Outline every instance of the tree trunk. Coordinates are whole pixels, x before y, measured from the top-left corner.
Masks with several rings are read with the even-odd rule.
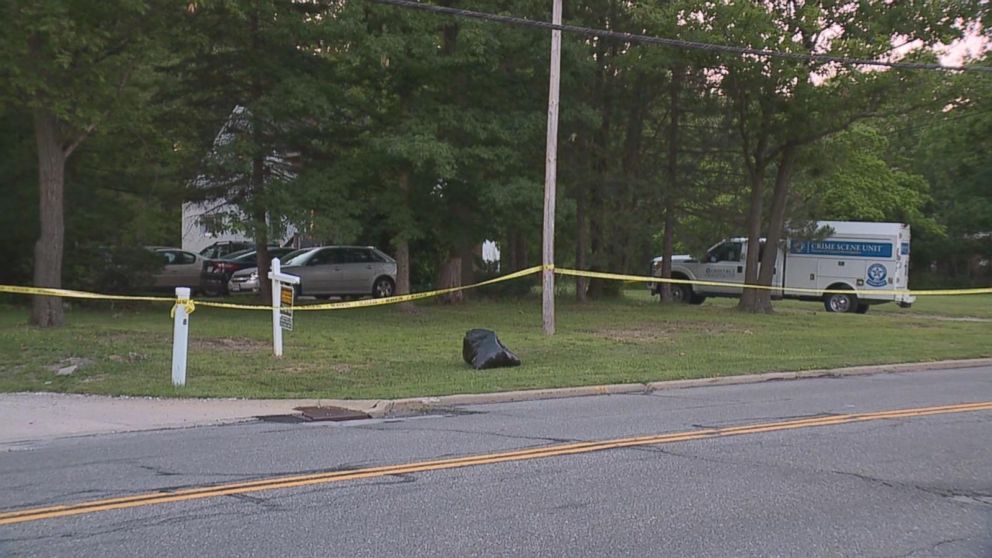
[[[674,204],[671,199],[671,195],[666,198],[665,219],[663,237],[663,256],[661,273],[661,277],[667,279],[671,279],[672,275],[672,260],[674,241]],[[671,284],[666,282],[661,284],[660,293],[660,302],[672,302],[672,297]]]
[[[606,194],[601,175],[592,186],[592,198],[589,210],[589,232],[590,264],[589,268],[593,271],[606,272],[614,271],[609,268],[609,262],[610,248],[606,230],[607,221]],[[588,298],[595,300],[619,296],[618,284],[604,279],[589,278],[587,292]]]
[[[499,243],[500,253],[499,272],[504,274],[515,271],[515,265],[516,261],[514,232],[510,231],[506,235]]]
[[[587,270],[587,255],[589,247],[589,234],[588,229],[585,192],[581,190],[578,194],[576,201],[576,225],[577,229],[576,242],[576,268],[581,271]],[[587,277],[576,277],[576,298],[578,302],[585,302],[588,300],[587,293],[589,282]]]
[[[397,263],[396,294],[401,295],[410,294],[410,270],[409,247],[408,242],[404,239],[399,238],[394,240],[395,250],[395,258]]]
[[[596,214],[602,212],[601,205],[597,204],[595,197],[590,211],[589,226],[589,231],[590,262],[589,269],[595,271],[604,271],[600,261],[601,257],[602,232],[600,224],[602,216]],[[597,300],[603,298],[603,280],[589,277],[586,292],[589,299]],[[594,190],[598,186],[593,186]]]
[[[613,87],[611,80],[609,61],[612,47],[604,41],[599,43],[597,58],[600,62],[595,87],[595,101],[601,116],[600,125],[593,137],[591,154],[593,173],[590,188],[590,203],[588,209],[589,227],[590,269],[596,271],[609,271],[610,242],[607,237],[608,215],[607,187],[606,182],[610,176],[612,156],[610,141],[612,134],[612,123],[614,114]],[[595,300],[609,296],[610,287],[604,279],[589,279],[588,298]]]
[[[459,286],[470,285],[476,283],[476,261],[482,259],[482,244],[464,246],[459,252],[459,256],[461,264],[459,280]],[[461,300],[468,300],[471,295],[471,291],[461,291]]]
[[[250,182],[254,207],[252,215],[256,253],[256,263],[259,281],[259,291],[262,302],[271,301],[271,281],[267,278],[270,270],[270,264],[267,247],[268,243],[268,234],[267,213],[265,205],[261,201],[265,184],[265,172],[264,159],[260,156],[255,156],[252,161],[252,171]]]
[[[788,144],[782,151],[777,171],[765,249],[762,257],[757,284],[771,286],[775,268],[779,244],[784,224],[787,198],[795,157],[795,148]],[[757,290],[755,294],[755,311],[772,313],[771,290]]]
[[[661,276],[666,279],[671,279],[674,226],[675,197],[678,190],[678,158],[680,143],[680,99],[682,87],[684,70],[679,66],[672,69],[672,78],[669,91],[669,99],[670,107],[669,112],[670,120],[668,132],[668,152],[666,172],[667,178],[667,191],[665,195],[665,214],[663,246],[663,255]],[[661,302],[672,302],[671,283],[661,283],[660,296]]]
[[[393,241],[395,248],[395,258],[397,263],[396,288],[396,294],[401,295],[410,294],[411,290],[410,277],[410,265],[409,242],[405,231],[399,234]],[[400,189],[401,197],[409,208],[410,173],[406,169],[400,173],[399,177],[398,188]],[[415,308],[411,302],[403,302],[398,305],[401,310],[409,312]]]
[[[764,167],[757,164],[751,174],[751,184],[750,207],[747,221],[748,237],[744,284],[756,284],[758,276],[758,259],[760,247],[761,226],[764,198]],[[758,311],[755,290],[744,288],[738,306],[741,310],[753,312]]]
[[[62,264],[64,240],[64,220],[63,209],[66,154],[63,148],[58,119],[46,110],[36,109],[34,113],[34,123],[39,167],[40,217],[40,234],[34,248],[34,285],[38,287],[62,288]],[[61,297],[36,297],[32,301],[31,323],[40,327],[57,327],[65,324]]]
[[[440,267],[436,288],[439,289],[458,287],[462,285],[462,259],[457,256],[451,255]],[[464,298],[463,291],[455,292],[439,296],[440,301],[446,303],[457,303],[462,302]]]
[[[523,233],[519,229],[515,229],[510,232],[510,269],[507,271],[518,271],[527,267],[528,262],[527,243]]]

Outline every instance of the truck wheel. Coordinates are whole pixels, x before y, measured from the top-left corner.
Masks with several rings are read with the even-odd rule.
[[[855,312],[859,305],[856,294],[838,293],[824,295],[824,308],[829,312],[842,313]]]
[[[672,301],[676,303],[687,303],[691,301],[693,296],[691,286],[683,284],[672,284],[671,287]]]

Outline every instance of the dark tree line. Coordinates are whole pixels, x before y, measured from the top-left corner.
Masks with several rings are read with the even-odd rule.
[[[399,260],[398,292],[428,283],[441,286],[473,282],[481,272],[478,247],[485,238],[499,242],[502,273],[539,262],[549,33],[356,1],[237,0],[178,3],[146,0],[6,2],[0,12],[11,31],[0,38],[0,143],[5,209],[0,227],[6,234],[4,282],[78,286],[86,247],[178,243],[179,210],[184,201],[223,200],[235,210],[219,226],[249,234],[261,248],[292,223],[318,243],[376,243]],[[881,70],[808,59],[793,60],[675,48],[570,34],[564,35],[559,160],[558,266],[643,274],[651,257],[663,253],[667,273],[672,252],[695,251],[731,232],[744,233],[750,241],[747,282],[770,283],[773,251],[758,266],[758,238],[777,244],[788,222],[821,219],[907,220],[947,276],[973,272],[973,255],[987,249],[989,223],[988,77],[927,71]],[[791,53],[881,59],[898,53],[907,60],[934,61],[933,45],[961,39],[963,23],[989,17],[985,3],[839,2],[790,0],[726,2],[565,1],[565,20],[575,25]],[[551,4],[539,0],[450,1],[438,4],[547,20]],[[36,298],[32,322],[50,327],[63,321],[57,298]],[[578,298],[615,296],[617,283],[577,281]],[[215,139],[238,106],[243,122],[235,139],[218,147]],[[748,291],[740,305],[753,312],[772,309],[766,293]],[[960,246],[962,238],[971,244],[955,263],[939,263],[940,246]],[[907,53],[897,48],[914,40],[921,46]],[[273,170],[274,158],[291,168]]]

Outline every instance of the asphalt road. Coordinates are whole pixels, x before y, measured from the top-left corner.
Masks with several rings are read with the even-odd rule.
[[[167,490],[178,491],[248,480],[339,471],[368,476],[357,480],[319,480],[303,486],[224,494],[186,501],[159,503],[0,525],[0,556],[681,556],[919,556],[992,557],[992,410],[956,409],[938,414],[822,425],[834,416],[992,401],[992,368],[968,369],[767,383],[459,408],[446,415],[343,423],[278,424],[269,422],[69,439],[0,454],[0,511],[53,506]],[[738,435],[632,446],[499,462],[483,457],[458,467],[409,473],[369,472],[367,468],[621,438],[778,424],[775,428],[738,429]]]

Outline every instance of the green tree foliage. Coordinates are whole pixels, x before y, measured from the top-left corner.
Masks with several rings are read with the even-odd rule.
[[[213,209],[205,218],[213,229],[242,232],[253,238],[259,252],[259,274],[266,276],[269,260],[266,247],[287,229],[289,215],[300,215],[300,192],[294,190],[296,178],[309,161],[319,160],[321,139],[336,132],[339,116],[333,103],[338,83],[322,51],[338,47],[327,30],[332,29],[338,9],[320,3],[285,0],[246,0],[233,2],[205,2],[192,8],[186,22],[184,41],[193,38],[189,56],[180,60],[175,69],[184,84],[179,93],[203,121],[219,132],[208,145],[195,146],[202,152],[201,172],[190,183],[189,200],[210,202]],[[312,179],[300,184],[312,185]]]
[[[955,81],[957,95],[955,102],[930,113],[889,121],[886,128],[893,144],[891,158],[925,178],[930,185],[932,197],[925,210],[941,225],[942,234],[934,234],[930,231],[914,232],[914,275],[922,285],[987,286],[992,280],[992,178],[992,80],[985,76],[959,76]],[[985,56],[984,64],[992,63],[992,56]]]
[[[470,280],[478,246],[484,239],[499,240],[505,272],[537,263],[541,236],[549,33],[355,1],[235,0],[177,3],[131,0],[91,1],[6,2],[0,10],[10,32],[0,37],[0,109],[3,191],[19,211],[5,213],[0,228],[19,241],[7,249],[6,281],[23,281],[36,228],[43,234],[33,258],[36,285],[61,285],[63,244],[69,285],[101,275],[83,267],[102,248],[178,242],[181,203],[211,200],[231,207],[214,221],[218,228],[246,233],[262,246],[292,223],[313,242],[376,244],[398,257],[398,290]],[[927,72],[881,71],[837,64],[701,52],[565,33],[563,38],[557,263],[589,269],[642,273],[650,256],[704,248],[729,233],[776,238],[786,220],[807,218],[909,221],[919,239],[977,239],[990,230],[988,82]],[[592,27],[795,53],[877,58],[891,55],[896,40],[947,43],[962,33],[958,23],[986,9],[978,0],[951,3],[802,1],[646,2],[583,0],[566,3],[565,22]],[[545,0],[465,0],[440,4],[547,20],[551,7]],[[61,307],[44,303],[38,323],[57,324]],[[592,296],[611,294],[603,283],[588,286]],[[66,241],[61,237],[64,176]],[[932,57],[923,47],[911,59]]]
[[[170,27],[183,8],[175,3],[137,0],[112,0],[101,2],[40,0],[36,2],[4,2],[0,9],[6,31],[0,37],[0,105],[31,115],[36,146],[39,199],[39,236],[33,253],[34,285],[60,288],[63,274],[63,250],[66,244],[64,215],[66,162],[88,138],[97,134],[107,135],[129,127],[135,116],[152,109],[154,103],[149,103],[159,77],[154,66],[164,60],[162,33]],[[61,302],[58,298],[34,297],[31,323],[46,327],[60,325],[64,320]]]
[[[867,71],[857,67],[819,61],[803,63],[768,58],[744,56],[737,60],[723,59],[721,84],[736,120],[751,191],[748,220],[749,247],[745,282],[770,285],[775,252],[767,249],[760,270],[757,262],[759,237],[766,236],[769,243],[777,244],[786,220],[789,192],[800,149],[849,127],[853,123],[884,111],[910,111],[918,106],[935,108],[950,98],[930,78],[920,73],[893,71]],[[854,5],[832,2],[784,0],[762,4],[747,1],[720,3],[708,11],[714,26],[727,29],[727,36],[732,44],[804,54],[828,53],[835,56],[876,59],[892,55],[898,45],[893,37],[930,46],[962,37],[963,29],[955,22],[972,19],[983,12],[982,2],[963,2],[954,4],[865,2]],[[745,290],[740,307],[750,311],[771,311],[769,291]],[[765,180],[774,180],[770,210],[766,212]],[[910,58],[929,55],[925,49],[911,53]]]
[[[890,149],[888,138],[874,127],[866,124],[856,124],[847,130],[825,139],[809,149],[796,177],[795,189],[797,208],[793,213],[798,217],[801,210],[810,219],[901,222],[910,224],[915,231],[941,232],[941,228],[933,217],[926,214],[925,209],[933,201],[929,191],[930,186],[925,177],[891,165],[886,159]]]
[[[25,284],[30,282],[32,270],[32,246],[38,235],[38,185],[33,124],[29,115],[22,111],[0,105],[0,154],[0,176],[5,177],[0,182],[0,196],[4,201],[4,209],[0,214],[0,234],[5,240],[0,246],[0,260],[6,263],[0,267],[0,283],[11,284]]]
[[[364,186],[361,198],[364,237],[385,239],[400,263],[399,291],[407,289],[412,259],[420,262],[417,282],[430,281],[422,275],[451,257],[462,257],[470,271],[472,249],[485,238],[501,238],[517,219],[532,225],[528,215],[540,206],[531,195],[513,196],[515,185],[539,186],[541,157],[538,153],[543,122],[541,89],[533,89],[536,61],[534,54],[540,33],[357,3],[345,7],[348,19],[359,22],[342,62],[351,84],[352,102],[367,118],[355,140],[337,162]],[[512,8],[528,11],[535,2],[513,2]],[[410,257],[411,243],[423,250]]]

